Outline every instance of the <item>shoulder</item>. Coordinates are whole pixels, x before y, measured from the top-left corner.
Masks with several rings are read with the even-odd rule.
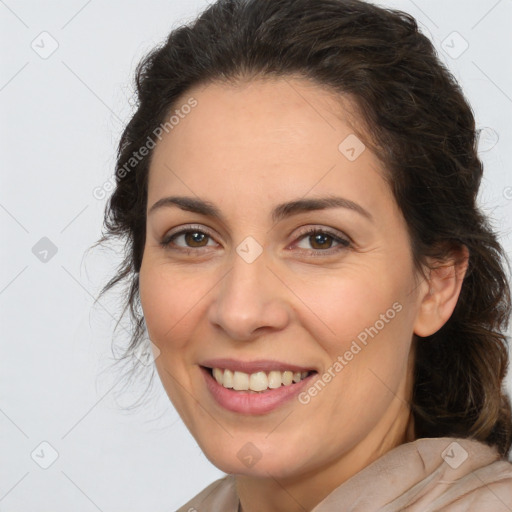
[[[350,510],[354,512],[455,512],[512,512],[512,464],[502,459],[495,449],[475,440],[452,438],[423,438],[399,446],[388,452],[342,484],[314,508],[314,512],[329,512],[333,510]]]
[[[504,460],[499,460],[473,470],[456,481],[451,489],[447,490],[444,496],[439,501],[449,504],[445,510],[450,511],[466,510],[470,512],[510,512],[512,508],[512,464]]]
[[[175,512],[198,512],[204,510],[221,510],[224,512],[238,512],[238,499],[235,486],[235,479],[233,475],[228,475],[223,478],[214,481],[188,502]]]
[[[466,439],[427,439],[420,440],[413,444],[422,462],[428,469],[424,479],[412,492],[406,510],[423,510],[427,503],[431,510],[440,510],[448,512],[510,512],[512,508],[512,464],[500,457],[495,449],[478,441]]]

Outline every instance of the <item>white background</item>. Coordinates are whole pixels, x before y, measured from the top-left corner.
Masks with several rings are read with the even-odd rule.
[[[114,296],[93,308],[93,299],[119,262],[120,251],[86,251],[100,236],[105,200],[96,200],[91,192],[111,177],[114,168],[115,148],[122,129],[131,114],[132,74],[139,59],[178,25],[192,19],[207,3],[203,0],[155,0],[137,1],[75,0],[47,2],[4,0],[0,2],[0,31],[2,43],[0,86],[1,152],[0,221],[2,240],[0,275],[1,346],[0,369],[0,511],[123,511],[173,511],[222,473],[208,462],[172,408],[156,376],[143,408],[124,409],[146,389],[143,376],[128,389],[119,384],[119,373],[112,369],[111,337],[119,307]],[[486,170],[480,201],[502,236],[501,241],[511,254],[512,188],[512,72],[509,59],[512,52],[512,0],[397,0],[376,2],[384,6],[400,8],[414,15],[435,43],[442,59],[458,78],[475,111],[478,126],[487,130],[481,154]],[[42,237],[50,238],[58,253],[42,263],[31,250]],[[30,45],[50,50],[53,39],[59,44],[57,50],[44,60]],[[35,463],[51,463],[52,448],[59,456],[47,470]],[[127,337],[121,328],[117,339],[120,344]],[[459,56],[465,42],[470,46]],[[39,36],[44,30],[52,36]]]

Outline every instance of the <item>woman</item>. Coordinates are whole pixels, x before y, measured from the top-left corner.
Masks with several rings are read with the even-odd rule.
[[[137,75],[139,104],[120,141],[117,168],[117,185],[105,213],[106,237],[123,236],[129,244],[124,263],[105,291],[126,278],[131,286],[127,302],[136,325],[128,356],[139,348],[146,330],[159,354],[155,361],[160,378],[175,408],[209,460],[227,474],[182,507],[181,511],[435,511],[512,511],[512,466],[505,460],[511,445],[511,409],[501,384],[507,367],[506,329],[510,314],[510,292],[504,271],[504,252],[475,203],[483,169],[477,155],[474,117],[457,83],[437,59],[433,47],[409,15],[355,0],[220,0],[206,9],[194,23],[177,29],[141,63]]]

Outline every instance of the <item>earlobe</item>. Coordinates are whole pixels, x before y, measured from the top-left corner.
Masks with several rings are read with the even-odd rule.
[[[414,326],[414,332],[417,336],[424,337],[434,334],[448,321],[454,310],[458,300],[465,275],[468,267],[469,257],[469,250],[464,246],[454,255],[448,259],[431,266],[425,288],[427,291],[419,298],[420,302]]]

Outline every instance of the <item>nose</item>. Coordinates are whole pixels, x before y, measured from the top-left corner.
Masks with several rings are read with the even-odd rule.
[[[266,259],[263,254],[251,263],[247,263],[241,256],[235,255],[233,265],[216,288],[216,294],[210,306],[208,314],[209,321],[233,340],[248,341],[257,337],[262,334],[284,329],[290,321],[292,310],[286,295],[287,289],[267,265]]]

